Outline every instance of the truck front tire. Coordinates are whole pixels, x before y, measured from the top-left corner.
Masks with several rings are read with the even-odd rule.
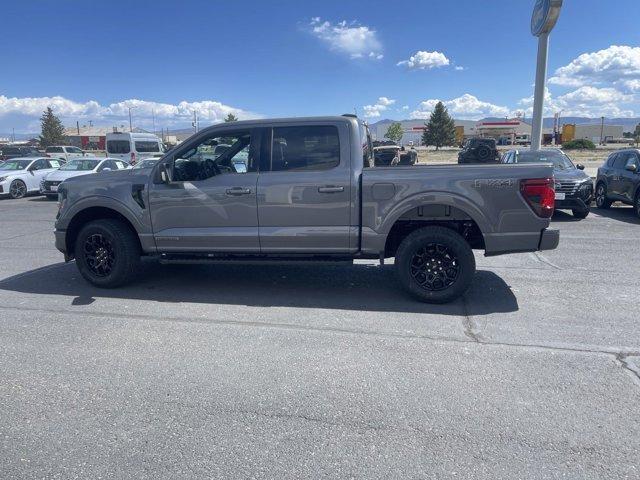
[[[395,263],[397,275],[402,286],[417,299],[429,303],[449,303],[464,294],[471,284],[476,269],[474,253],[466,240],[456,232],[445,227],[433,226],[417,229],[410,234],[400,243],[395,256]]]
[[[77,266],[81,274],[89,283],[102,288],[112,288],[120,286],[130,281],[136,273],[140,260],[140,249],[138,240],[135,235],[125,223],[117,219],[101,219],[86,224],[80,231],[75,241],[75,256]]]

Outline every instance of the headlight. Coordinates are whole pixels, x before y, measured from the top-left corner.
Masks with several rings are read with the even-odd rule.
[[[5,176],[1,177],[0,178],[0,182],[2,182],[6,180],[8,178]]]

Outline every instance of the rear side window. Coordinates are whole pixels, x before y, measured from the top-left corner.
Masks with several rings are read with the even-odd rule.
[[[338,130],[336,126],[297,126],[293,127],[278,127],[273,129],[271,164],[271,171],[301,171],[310,170],[314,171],[332,169],[340,164],[340,150]]]
[[[126,140],[108,140],[107,143],[107,152],[114,154],[126,154],[130,153],[130,142]]]
[[[144,153],[155,152],[159,152],[160,150],[158,142],[154,141],[135,141],[135,148],[137,152]]]

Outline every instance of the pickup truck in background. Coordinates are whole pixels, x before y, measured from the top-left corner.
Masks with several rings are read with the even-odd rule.
[[[509,165],[455,165],[374,167],[372,142],[367,125],[352,115],[342,116],[242,121],[217,125],[202,130],[163,156],[153,168],[101,173],[68,179],[59,187],[59,211],[56,223],[56,245],[67,261],[74,258],[83,278],[100,287],[116,287],[129,281],[136,272],[141,256],[152,256],[164,263],[245,262],[283,261],[331,262],[394,258],[400,284],[421,301],[446,303],[465,293],[475,273],[474,249],[481,249],[488,255],[555,249],[559,241],[559,231],[548,228],[554,205],[553,167],[543,164]],[[219,145],[229,146],[215,159],[201,154]]]

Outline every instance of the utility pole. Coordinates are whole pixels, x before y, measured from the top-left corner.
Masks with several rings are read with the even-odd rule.
[[[537,0],[534,9],[531,21],[531,31],[533,35],[538,37],[538,48],[533,110],[532,129],[531,150],[535,151],[540,149],[542,137],[542,131],[545,89],[547,69],[549,38],[550,33],[554,27],[558,19],[562,5],[563,0]]]
[[[198,124],[197,111],[195,110],[193,110],[193,118],[192,125],[194,129],[194,133],[197,133],[198,131]]]
[[[130,132],[132,132],[132,116],[131,112],[133,108],[134,109],[137,107],[128,107],[129,115]]]
[[[155,125],[155,111],[156,110],[152,109],[152,117],[153,127],[153,131],[154,135],[156,134]]]
[[[600,145],[604,145],[604,122],[605,118],[603,115],[601,118],[601,128],[600,141]]]

